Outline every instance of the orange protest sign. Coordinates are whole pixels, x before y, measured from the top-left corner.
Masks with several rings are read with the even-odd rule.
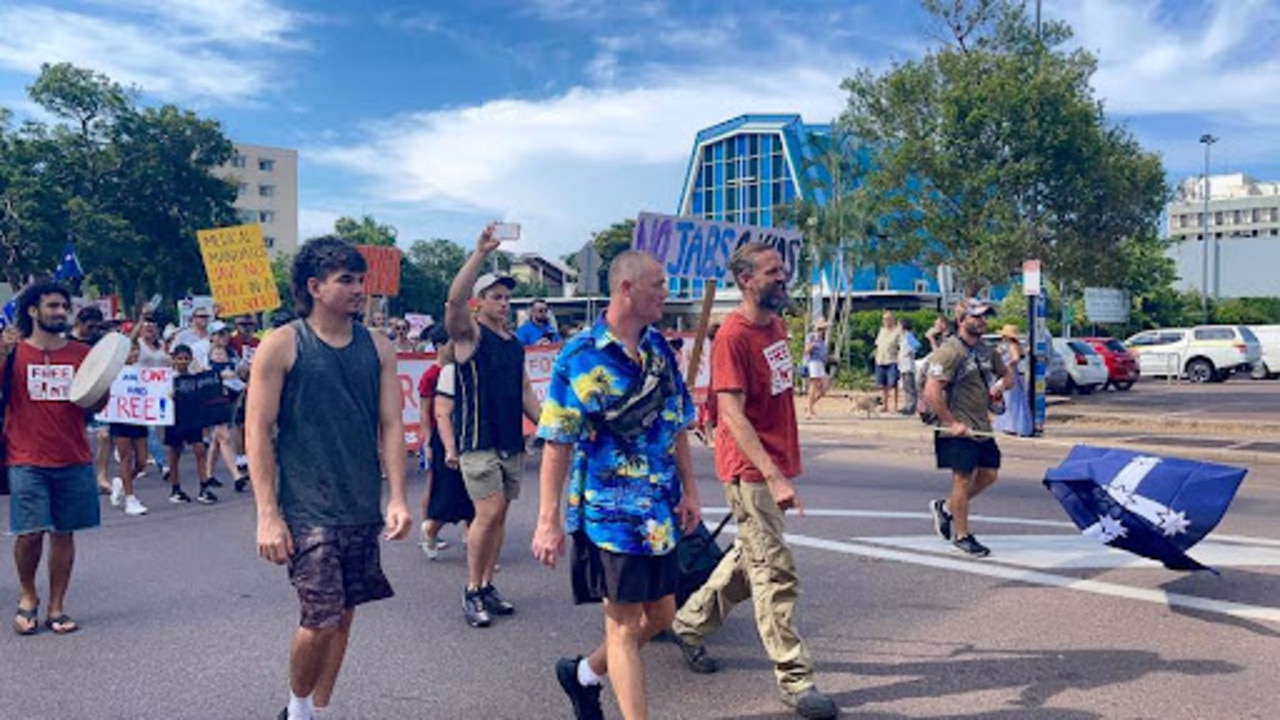
[[[401,253],[398,248],[392,246],[356,245],[357,249],[366,260],[368,267],[365,278],[364,288],[367,295],[390,296],[398,295],[400,287]]]
[[[198,231],[197,236],[212,295],[223,316],[239,315],[274,309],[280,305],[280,299],[272,272],[260,225],[254,224]]]

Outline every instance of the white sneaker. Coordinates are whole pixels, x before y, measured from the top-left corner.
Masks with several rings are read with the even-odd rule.
[[[124,499],[124,491],[121,477],[114,477],[111,481],[110,502],[113,507],[120,507]]]
[[[147,514],[148,510],[135,496],[131,495],[125,498],[125,514],[132,516],[139,516]]]

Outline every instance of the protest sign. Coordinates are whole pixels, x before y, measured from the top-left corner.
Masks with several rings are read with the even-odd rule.
[[[172,426],[175,419],[175,409],[172,397],[174,371],[170,368],[144,368],[136,366],[125,366],[112,384],[108,404],[96,417],[99,422],[148,426]]]
[[[197,235],[212,294],[224,317],[275,309],[280,306],[280,299],[271,268],[260,225],[254,224],[199,231]]]
[[[789,281],[793,278],[803,250],[803,237],[799,230],[757,227],[697,218],[672,216],[641,212],[635,227],[632,248],[652,254],[661,261],[668,276],[686,279],[733,282],[728,263],[735,248],[752,241],[764,242],[775,248],[782,257]]]
[[[368,266],[365,278],[364,288],[367,295],[390,296],[398,295],[400,287],[400,269],[401,251],[393,246],[357,245],[356,248],[366,260]]]
[[[204,372],[184,375],[178,374],[173,375],[173,395],[175,406],[175,416],[174,425],[183,429],[201,428],[225,422],[226,402],[222,379],[217,372],[211,370]]]

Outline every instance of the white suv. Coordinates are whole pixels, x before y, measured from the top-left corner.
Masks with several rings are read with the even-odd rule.
[[[1190,328],[1172,328],[1144,331],[1129,338],[1126,343],[1138,358],[1142,376],[1185,376],[1192,382],[1223,381],[1235,372],[1248,372],[1261,358],[1261,345],[1248,327],[1231,325],[1209,325]]]

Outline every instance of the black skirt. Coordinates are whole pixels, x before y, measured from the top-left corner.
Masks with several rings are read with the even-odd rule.
[[[600,602],[607,598],[610,602],[622,604],[653,602],[676,593],[680,575],[679,560],[676,552],[658,556],[620,554],[601,549],[592,542],[584,530],[577,530],[572,536],[571,581],[575,604],[587,604]]]
[[[450,468],[445,462],[445,451],[438,432],[433,430],[431,440],[432,473],[430,493],[427,508],[427,517],[443,524],[469,522],[475,518],[474,504],[466,490],[461,473],[458,469]]]

